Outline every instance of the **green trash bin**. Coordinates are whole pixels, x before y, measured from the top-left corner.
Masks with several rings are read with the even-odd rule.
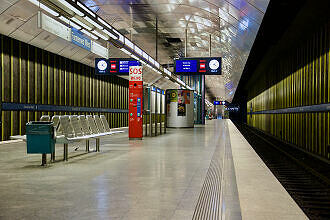
[[[26,129],[27,153],[30,154],[49,154],[54,153],[55,147],[54,129],[53,122],[49,122],[31,121],[26,124]]]

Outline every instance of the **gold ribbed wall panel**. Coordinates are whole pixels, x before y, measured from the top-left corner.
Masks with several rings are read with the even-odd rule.
[[[283,109],[293,107],[306,106],[326,103],[330,103],[330,52],[329,47],[330,41],[329,24],[322,27],[314,36],[294,51],[283,57],[283,59],[276,63],[265,72],[249,91],[249,100],[247,104],[247,112],[253,112],[267,110]],[[330,159],[330,112],[316,112],[314,113],[267,114],[261,114],[247,115],[247,123],[252,126],[267,132],[275,136],[315,154],[325,158]]]
[[[38,104],[61,105],[85,107],[128,109],[128,81],[118,77],[95,76],[93,68],[27,44],[0,34],[1,44],[2,88],[2,102]],[[25,134],[25,124],[29,121],[34,120],[38,120],[42,114],[54,115],[73,114],[94,114],[86,112],[45,112],[23,111],[2,111],[2,129],[1,140],[7,140],[10,135]],[[128,126],[128,113],[101,113],[106,116],[112,128]]]

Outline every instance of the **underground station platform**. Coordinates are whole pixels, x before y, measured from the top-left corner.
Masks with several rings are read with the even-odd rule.
[[[0,220],[72,220],[108,219],[133,220],[305,220],[330,220],[330,0],[106,0],[0,0]]]
[[[69,161],[62,162],[62,147],[56,147],[56,161],[40,167],[40,155],[26,155],[26,143],[19,141],[9,141],[0,145],[0,219],[255,219],[308,219],[238,130],[231,120],[212,120],[203,125],[197,125],[193,128],[179,129],[167,129],[167,133],[156,138],[146,136],[142,140],[127,140],[127,131],[103,138],[100,144],[100,152],[85,154],[85,142],[69,145]],[[95,143],[90,141],[90,150],[95,149]]]

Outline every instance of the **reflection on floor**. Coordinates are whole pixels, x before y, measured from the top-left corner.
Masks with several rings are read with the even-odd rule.
[[[251,157],[252,153],[246,150],[247,146],[237,132],[229,120],[211,120],[204,126],[197,126],[191,129],[168,129],[167,134],[156,137],[147,137],[142,141],[129,141],[126,134],[115,135],[101,140],[101,152],[86,154],[70,158],[68,162],[57,162],[44,167],[40,167],[40,155],[26,155],[25,143],[0,144],[0,219],[175,219],[192,219],[202,194],[202,190],[211,174],[210,171],[212,166],[218,169],[218,176],[213,179],[222,185],[216,193],[211,194],[216,196],[218,204],[212,204],[219,209],[218,217],[224,219],[244,219],[254,219],[248,209],[252,205],[254,213],[259,211],[246,196],[251,196],[255,199],[260,199],[261,195],[258,190],[266,190],[266,187],[253,187],[249,184],[263,184],[265,180],[249,180],[250,171],[247,162],[252,164],[257,169],[254,173],[264,178],[269,177],[269,171],[263,171],[257,168],[266,168],[252,161],[260,159]],[[70,157],[84,152],[84,143],[70,145]],[[62,159],[62,147],[58,145],[56,155],[58,160]],[[287,209],[294,208],[295,213],[299,213],[299,208],[290,205]],[[285,202],[286,195],[282,198],[281,202]],[[79,147],[77,151],[72,152],[75,147]],[[272,183],[277,181],[271,178]],[[266,172],[266,177],[262,172]],[[264,212],[259,217],[264,216]],[[236,186],[237,179],[238,190]]]

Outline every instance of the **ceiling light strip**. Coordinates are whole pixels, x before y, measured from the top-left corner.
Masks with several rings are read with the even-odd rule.
[[[58,0],[59,2],[71,10],[76,14],[79,16],[82,16],[80,17],[84,16],[84,13],[82,12],[78,9],[65,0]]]
[[[84,23],[78,19],[74,17],[72,17],[71,20],[73,21],[84,28],[90,31],[92,30],[92,28]]]
[[[115,40],[119,40],[117,39],[119,38],[107,30],[105,29],[104,28],[103,32]]]
[[[108,36],[104,36],[104,35],[95,30],[93,30],[92,33],[106,41],[110,39],[109,38]]]
[[[81,26],[80,26],[66,18],[67,17],[61,16],[58,18],[70,26],[78,30],[81,30],[82,29]]]
[[[52,15],[56,17],[59,16],[59,13],[55,11],[43,4],[37,0],[29,0],[29,2],[30,2],[38,7],[39,7]]]
[[[97,23],[92,19],[87,16],[85,16],[84,19],[88,22],[90,23],[97,28],[103,30],[104,28],[100,25]]]
[[[96,14],[93,12],[83,4],[78,1],[77,3],[79,7],[80,7],[85,11],[94,17],[96,17]]]
[[[81,32],[87,35],[88,36],[89,36],[94,39],[97,40],[98,38],[98,37],[84,29],[82,29]]]

